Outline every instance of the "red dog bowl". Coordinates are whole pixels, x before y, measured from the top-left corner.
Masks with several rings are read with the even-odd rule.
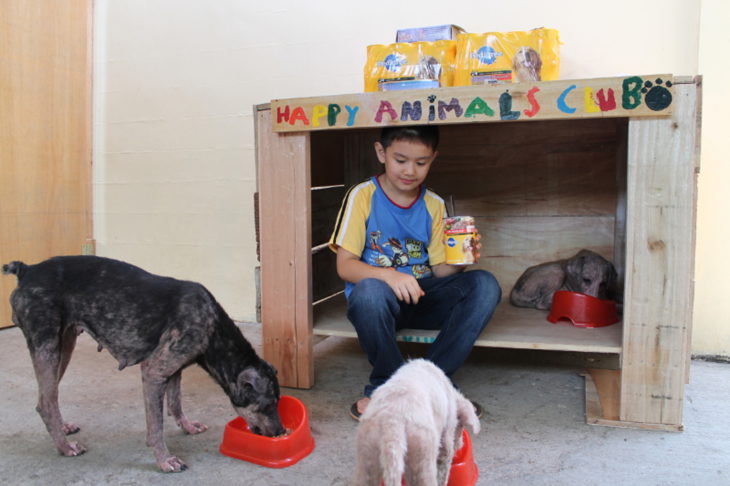
[[[272,468],[281,468],[291,466],[311,453],[315,445],[311,432],[307,417],[306,409],[302,402],[291,396],[281,396],[278,405],[278,410],[283,427],[290,432],[286,435],[275,437],[267,437],[255,434],[250,431],[246,422],[243,418],[237,417],[229,422],[225,428],[222,442],[219,450],[224,455]]]
[[[555,323],[561,319],[567,319],[571,321],[574,326],[581,327],[590,327],[588,328],[607,326],[618,322],[620,319],[617,312],[615,301],[601,299],[580,293],[567,291],[557,291],[554,295],[551,310],[547,318],[551,323]]]
[[[474,461],[472,445],[470,437],[466,429],[463,429],[462,437],[463,441],[463,445],[454,455],[447,484],[447,486],[475,486],[478,478],[478,468]],[[402,482],[402,486],[408,486],[403,477]],[[381,480],[381,486],[384,484]]]
[[[447,486],[474,486],[478,478],[478,467],[474,461],[472,445],[470,436],[465,428],[462,435],[463,441],[463,445],[455,454],[453,459]]]

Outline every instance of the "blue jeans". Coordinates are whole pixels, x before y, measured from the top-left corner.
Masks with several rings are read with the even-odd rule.
[[[356,285],[349,296],[347,316],[356,329],[360,344],[373,368],[369,381],[364,390],[364,396],[369,397],[376,388],[383,383],[405,362],[396,342],[396,331],[405,328],[439,330],[437,338],[431,345],[425,357],[441,368],[450,378],[464,362],[470,353],[474,343],[492,316],[501,296],[501,288],[492,274],[483,270],[472,270],[441,278],[435,277],[417,280],[426,294],[414,305],[399,301],[390,287],[383,281],[376,279],[364,279]]]

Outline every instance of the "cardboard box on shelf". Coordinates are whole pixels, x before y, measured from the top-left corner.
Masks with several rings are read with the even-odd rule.
[[[465,32],[463,28],[453,24],[435,25],[434,26],[399,29],[396,35],[396,42],[438,41],[439,40],[456,40],[458,34]]]

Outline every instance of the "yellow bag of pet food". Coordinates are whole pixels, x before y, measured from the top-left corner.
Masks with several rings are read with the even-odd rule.
[[[370,45],[367,49],[367,61],[364,69],[365,87],[366,92],[440,87],[453,85],[453,69],[456,52],[456,40],[441,40],[432,42],[419,42],[397,43],[386,45]]]
[[[518,31],[502,33],[494,32],[479,34],[459,34],[457,40],[457,50],[454,77],[454,86],[461,86],[500,83],[557,80],[559,73],[559,40],[558,31],[554,29],[539,28],[528,31]]]

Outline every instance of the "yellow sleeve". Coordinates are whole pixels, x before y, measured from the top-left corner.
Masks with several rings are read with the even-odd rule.
[[[432,192],[428,191],[425,197],[426,206],[432,219],[431,238],[428,248],[429,260],[429,265],[434,266],[445,262],[444,229],[443,218],[447,216],[444,202],[441,198]]]
[[[366,222],[370,212],[372,196],[375,187],[371,180],[352,187],[344,197],[335,225],[333,232],[328,244],[329,248],[336,253],[340,247],[359,257],[362,255],[366,239]]]

